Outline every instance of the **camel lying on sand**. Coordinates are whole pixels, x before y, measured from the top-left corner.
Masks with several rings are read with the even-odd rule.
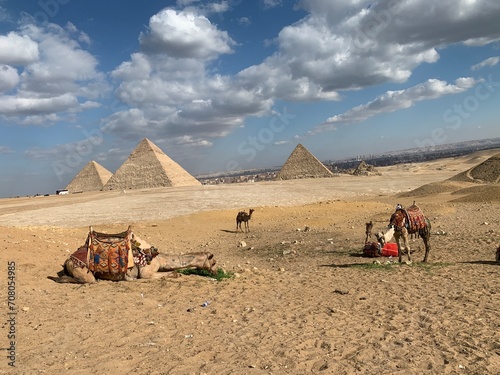
[[[213,254],[206,252],[196,252],[177,255],[164,254],[133,233],[129,227],[129,231],[114,235],[110,235],[94,232],[91,228],[86,244],[70,255],[63,265],[63,270],[58,273],[58,277],[48,277],[53,280],[60,283],[94,283],[97,279],[114,280],[157,279],[167,277],[178,277],[174,270],[193,268],[206,270],[213,274],[216,274],[215,261]],[[122,264],[121,271],[112,271],[106,272],[99,268],[102,264],[112,265],[112,255],[102,255],[92,251],[92,240],[95,240],[96,236],[101,236],[98,240],[107,239],[117,254],[120,246],[112,242],[117,239],[129,244],[125,261],[119,260]]]

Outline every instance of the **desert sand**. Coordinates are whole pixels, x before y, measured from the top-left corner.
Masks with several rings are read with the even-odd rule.
[[[381,176],[338,176],[332,178],[244,184],[86,193],[72,195],[0,200],[2,239],[0,279],[1,349],[12,346],[8,334],[14,330],[14,361],[3,354],[0,360],[0,374],[392,374],[498,374],[500,370],[500,264],[495,263],[495,251],[500,242],[500,184],[478,184],[462,179],[448,180],[500,152],[493,150],[457,158],[379,168]],[[89,285],[57,284],[46,277],[56,275],[65,259],[85,241],[89,226],[103,232],[122,232],[130,223],[137,234],[166,253],[213,252],[220,267],[234,277],[220,281],[192,274],[152,281],[122,282],[101,281]],[[366,221],[374,221],[374,231],[384,230],[397,202],[407,206],[415,201],[432,223],[430,262],[422,265],[423,247],[422,239],[411,239],[414,263],[400,265],[387,258],[362,258]],[[237,233],[235,219],[238,210],[254,208],[249,233]],[[15,280],[14,314],[9,314],[8,281]],[[8,263],[15,265],[15,277],[8,279]]]

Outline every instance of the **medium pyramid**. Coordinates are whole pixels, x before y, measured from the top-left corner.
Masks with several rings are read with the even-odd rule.
[[[109,180],[103,188],[103,190],[130,189],[137,189],[161,187],[202,185],[201,183],[170,158],[158,147],[148,139],[144,138],[132,152],[126,160]]]
[[[80,171],[66,187],[66,189],[71,193],[78,192],[97,191],[101,190],[111,177],[112,173],[108,170],[96,162],[92,160]]]
[[[298,144],[278,173],[276,179],[279,180],[300,179],[307,178],[314,178],[333,177],[332,172],[328,169],[312,154],[301,144]]]

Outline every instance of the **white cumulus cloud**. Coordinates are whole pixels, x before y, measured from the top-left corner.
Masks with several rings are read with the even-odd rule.
[[[108,89],[105,75],[98,71],[98,61],[92,54],[82,48],[78,40],[82,35],[73,24],[68,24],[66,29],[53,24],[39,26],[27,22],[22,24],[17,31],[4,35],[0,35],[0,65],[0,90],[3,94],[0,103],[0,114],[16,123],[39,125],[61,120],[63,112],[72,113],[95,107],[100,105],[97,101]],[[71,35],[75,33],[77,40]]]
[[[190,12],[181,12],[171,9],[164,9],[150,19],[149,26],[149,32],[140,34],[141,48],[147,53],[163,53],[169,56],[177,58],[196,58],[207,59],[214,58],[221,54],[231,53],[234,42],[225,31],[218,30],[205,16]]]
[[[35,62],[39,59],[39,53],[38,44],[27,35],[21,35],[15,32],[11,32],[6,35],[0,35],[0,64],[15,65],[23,65]]]
[[[491,57],[482,61],[479,63],[472,66],[471,69],[475,71],[475,70],[479,70],[485,67],[492,67],[497,65],[500,61],[500,56],[494,56],[496,57]]]
[[[18,73],[16,69],[10,66],[6,65],[0,65],[0,93],[11,90],[16,87],[19,81],[19,77]]]
[[[238,49],[238,45],[229,34],[208,18],[209,8],[198,1],[177,2],[177,6],[187,6],[184,10],[164,9],[150,19],[148,30],[140,35],[140,49],[111,73],[117,84],[116,95],[127,108],[104,120],[104,130],[120,136],[140,136],[146,130],[160,139],[179,139],[184,136],[206,140],[227,135],[234,129],[243,125],[248,117],[270,115],[276,102],[342,101],[342,91],[357,90],[391,82],[404,85],[412,75],[414,70],[423,64],[433,64],[439,60],[441,51],[451,45],[461,44],[473,46],[500,40],[500,2],[493,0],[402,0],[358,1],[328,0],[301,0],[296,3],[296,8],[308,14],[300,20],[281,29],[275,40],[276,50],[259,63],[247,67],[232,75],[222,75],[215,69],[219,58]],[[451,84],[435,79],[431,79],[421,85],[398,91],[388,92],[370,103],[330,119],[332,123],[360,121],[382,111],[392,111],[410,106],[420,100],[434,99],[466,88],[471,82],[464,79]],[[133,108],[141,112],[141,121],[135,122],[128,115]],[[281,1],[266,1],[268,7],[280,5]]]
[[[379,96],[374,100],[362,105],[353,108],[341,114],[330,117],[321,125],[316,127],[310,131],[310,134],[315,134],[329,130],[336,130],[335,125],[346,125],[361,122],[379,114],[392,112],[411,107],[416,103],[425,100],[435,99],[445,95],[456,94],[466,91],[476,85],[478,81],[469,77],[456,79],[455,84],[448,84],[447,82],[435,79],[430,79],[423,83],[403,90],[389,91]]]

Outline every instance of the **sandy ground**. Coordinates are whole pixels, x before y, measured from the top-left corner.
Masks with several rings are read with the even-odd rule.
[[[5,353],[0,358],[0,374],[397,374],[496,374],[500,372],[500,266],[494,262],[496,248],[500,242],[500,203],[498,185],[486,187],[464,182],[440,183],[496,154],[492,151],[459,158],[381,168],[382,176],[352,177],[189,188],[176,188],[0,200],[2,239],[0,257],[0,348],[9,349],[14,341],[15,369]],[[46,277],[56,275],[67,256],[83,243],[90,225],[100,231],[122,231],[131,223],[135,232],[166,253],[209,251],[214,253],[220,267],[235,277],[221,281],[193,275],[143,282],[100,282],[90,285],[57,284]],[[366,222],[372,220],[376,230],[384,229],[396,203],[410,205],[415,199],[432,223],[430,264],[422,265],[423,245],[420,239],[412,240],[415,263],[373,265],[374,259],[361,257]],[[249,233],[235,233],[235,217],[238,210],[254,208]],[[9,306],[8,263],[15,264],[15,298]],[[210,301],[209,307],[200,307],[204,301]],[[15,334],[15,340],[7,339],[10,332]],[[9,307],[15,307],[15,314],[9,314]]]

